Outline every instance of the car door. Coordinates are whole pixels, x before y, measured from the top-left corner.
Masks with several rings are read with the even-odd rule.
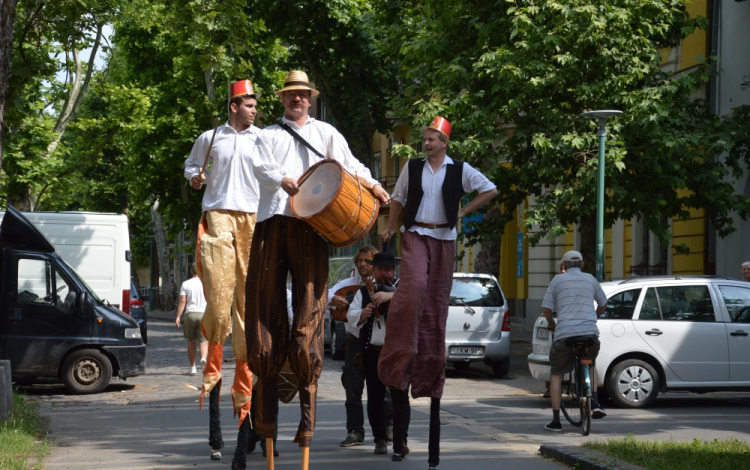
[[[5,273],[11,276],[8,299],[9,312],[6,347],[6,355],[11,361],[14,371],[28,375],[55,375],[62,355],[73,345],[90,336],[90,321],[77,307],[78,293],[73,282],[59,270],[51,256],[15,253]]]
[[[718,289],[724,302],[729,323],[725,323],[729,354],[729,377],[731,381],[750,382],[750,287],[734,285],[719,285]]]
[[[639,335],[670,368],[681,381],[688,382],[729,381],[729,360],[726,330],[717,310],[708,285],[704,284],[679,284],[648,288],[637,319],[632,322]]]

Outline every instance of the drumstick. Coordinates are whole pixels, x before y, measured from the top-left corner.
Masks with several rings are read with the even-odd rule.
[[[219,123],[219,119],[216,119],[211,140],[205,157],[203,166],[199,168],[199,173],[201,180],[201,182],[205,182],[206,178],[205,175],[204,170],[208,163],[210,155],[211,150],[214,140]]]
[[[266,440],[267,467],[267,470],[274,470],[274,453],[273,438],[267,437]]]

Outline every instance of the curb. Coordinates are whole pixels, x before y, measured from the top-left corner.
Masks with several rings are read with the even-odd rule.
[[[625,462],[608,455],[593,451],[587,450],[577,446],[575,447],[560,446],[549,444],[541,444],[540,449],[541,455],[582,470],[647,470],[642,467]]]

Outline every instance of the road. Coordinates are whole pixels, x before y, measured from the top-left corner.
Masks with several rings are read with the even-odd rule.
[[[728,393],[699,395],[683,394],[658,399],[654,408],[641,411],[608,408],[609,417],[593,423],[592,435],[584,439],[574,427],[565,425],[563,435],[551,435],[542,427],[551,417],[549,401],[540,397],[544,386],[529,376],[525,358],[531,347],[529,334],[521,334],[514,340],[510,375],[502,379],[492,379],[490,367],[479,365],[460,373],[449,367],[442,407],[442,439],[441,470],[503,468],[559,469],[564,467],[539,457],[538,450],[541,443],[576,445],[589,440],[633,434],[641,438],[686,440],[733,437],[750,442],[750,393]],[[91,396],[71,396],[60,385],[38,385],[25,388],[28,393],[38,396],[51,413],[50,436],[57,444],[45,461],[47,469],[128,469],[229,468],[236,439],[237,420],[232,418],[230,387],[233,375],[231,370],[225,370],[225,385],[222,390],[222,411],[225,448],[220,463],[208,460],[208,410],[198,411],[196,387],[201,385],[200,375],[189,377],[184,338],[172,324],[151,318],[150,325],[146,375],[125,381],[115,380],[103,393]],[[401,470],[423,469],[426,465],[429,400],[412,400],[413,414],[409,445],[413,453],[401,464],[390,463],[390,456],[374,456],[372,443],[352,448],[342,448],[337,445],[345,436],[344,393],[340,383],[341,362],[326,357],[319,385],[317,425],[311,452],[310,469],[357,467],[362,470],[397,467]],[[292,441],[300,415],[295,400],[281,407],[277,468],[299,467],[301,451]],[[265,468],[265,460],[258,450],[248,456],[248,468]],[[224,354],[232,355],[228,342]]]

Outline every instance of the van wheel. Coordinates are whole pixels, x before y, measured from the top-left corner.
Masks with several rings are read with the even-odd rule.
[[[606,386],[609,396],[618,406],[626,408],[645,408],[651,405],[656,399],[661,386],[660,382],[661,378],[654,368],[646,362],[638,359],[629,359],[617,363],[613,368],[607,380]]]
[[[500,378],[505,377],[509,373],[510,365],[510,358],[508,358],[498,361],[493,361],[492,364],[493,373],[496,378]]]
[[[61,371],[61,378],[68,390],[75,394],[88,394],[101,392],[109,383],[112,376],[112,366],[110,360],[98,350],[91,349],[77,350],[70,354],[63,364]]]

